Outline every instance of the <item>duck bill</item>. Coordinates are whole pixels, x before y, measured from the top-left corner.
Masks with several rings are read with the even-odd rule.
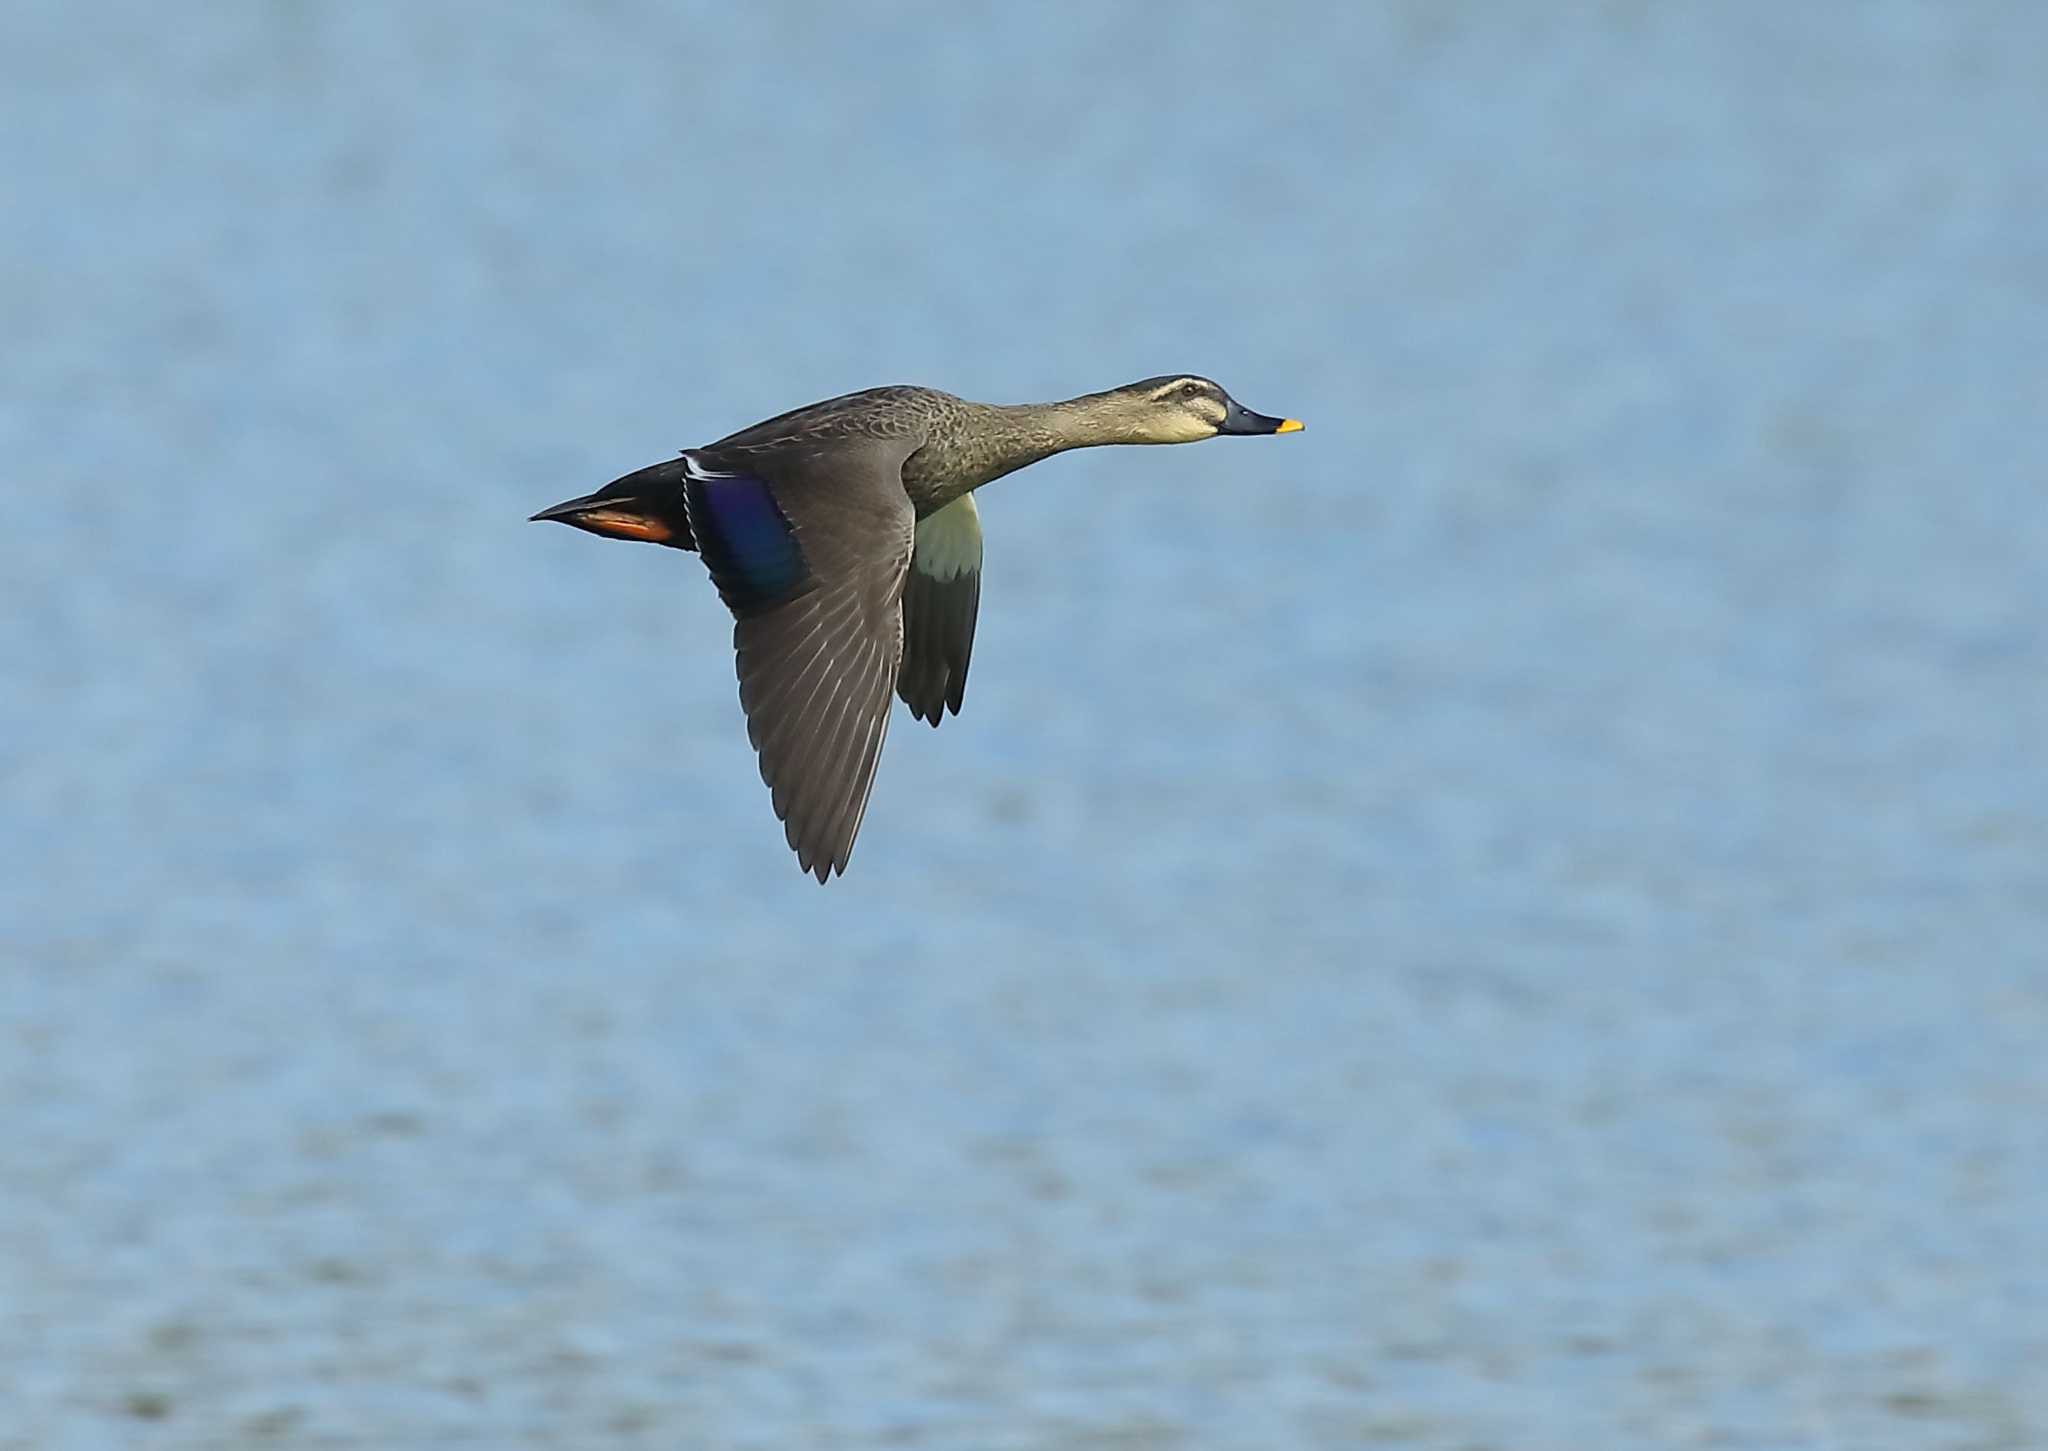
[[[683,470],[679,460],[670,460],[619,478],[593,493],[559,503],[530,516],[530,520],[559,522],[600,536],[690,548],[690,537],[681,489]]]
[[[1260,414],[1244,408],[1233,400],[1229,405],[1218,433],[1226,435],[1263,435],[1299,431],[1303,426],[1299,420]]]

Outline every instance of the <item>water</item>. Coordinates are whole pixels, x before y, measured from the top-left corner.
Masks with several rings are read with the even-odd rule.
[[[2038,1447],[2048,1443],[2048,647],[2041,428],[2048,312],[2048,13],[2033,5],[1408,6],[709,6],[67,5],[15,0],[0,57],[8,203],[0,243],[0,669],[0,1114],[0,1447],[1254,1447]],[[797,874],[739,727],[723,613],[694,560],[523,523],[530,510],[799,401],[889,380],[1019,400],[1189,368],[1310,426],[1301,436],[1069,456],[987,490],[988,584],[967,713],[935,733],[899,717],[851,876],[822,891]]]

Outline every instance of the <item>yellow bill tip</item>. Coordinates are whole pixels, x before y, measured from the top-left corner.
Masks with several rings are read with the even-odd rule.
[[[1287,418],[1282,420],[1275,430],[1275,433],[1288,433],[1302,430],[1304,425],[1299,419]]]

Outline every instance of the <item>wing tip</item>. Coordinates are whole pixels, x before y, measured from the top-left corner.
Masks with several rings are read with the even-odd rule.
[[[933,695],[923,690],[898,691],[913,717],[937,729],[947,715],[960,716],[964,696],[958,686],[944,695]]]
[[[805,875],[814,877],[822,886],[834,875],[843,875],[848,854],[843,854],[828,852],[814,857],[806,846],[792,845],[800,870]]]
[[[805,875],[814,877],[821,886],[827,884],[834,876],[843,876],[850,857],[850,850],[842,854],[830,854],[811,860],[803,851],[799,850],[797,856],[800,869]]]

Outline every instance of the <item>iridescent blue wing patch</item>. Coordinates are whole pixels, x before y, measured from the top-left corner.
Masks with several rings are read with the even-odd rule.
[[[696,544],[724,601],[736,614],[752,613],[794,597],[811,577],[793,526],[776,502],[771,486],[753,475],[693,470],[686,486],[687,512]]]

